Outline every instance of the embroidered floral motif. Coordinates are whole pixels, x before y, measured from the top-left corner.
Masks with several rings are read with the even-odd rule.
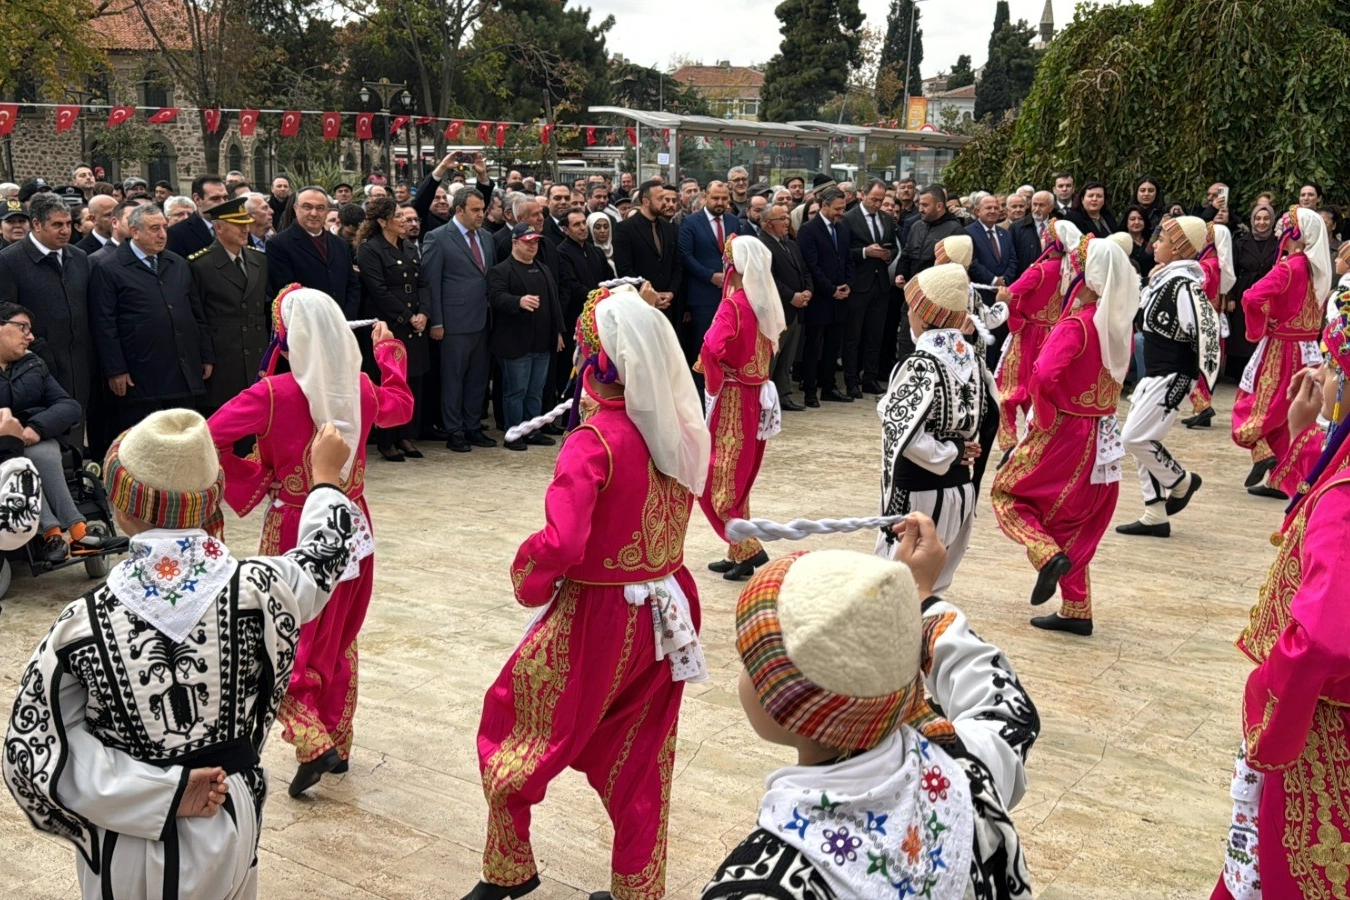
[[[845,826],[837,830],[824,829],[825,842],[821,849],[834,857],[837,864],[842,865],[846,862],[857,860],[856,850],[862,845],[862,840],[851,835]]]
[[[168,557],[163,557],[159,563],[155,565],[154,569],[159,578],[166,581],[170,580],[178,576],[181,572],[181,568],[178,562]]]
[[[906,854],[910,865],[917,864],[922,854],[922,843],[918,826],[910,824],[906,831],[906,836],[900,847]]]
[[[234,571],[235,562],[219,540],[199,532],[150,533],[132,539],[130,558],[117,565],[109,575],[108,585],[118,600],[139,617],[175,641],[182,641]]]
[[[940,799],[947,800],[947,791],[951,784],[950,779],[943,775],[940,767],[935,766],[925,771],[923,778],[923,786],[929,797],[930,801],[935,802]]]

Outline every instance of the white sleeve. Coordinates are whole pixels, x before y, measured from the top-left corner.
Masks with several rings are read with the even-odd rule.
[[[33,463],[22,455],[0,462],[0,551],[16,550],[24,545],[37,533],[41,506],[40,478]]]
[[[357,507],[340,490],[331,486],[318,486],[311,490],[302,509],[296,547],[279,557],[254,557],[249,560],[272,569],[291,590],[297,606],[296,612],[301,623],[311,621],[322,612],[347,565],[356,532]]]
[[[877,408],[883,423],[883,461],[890,471],[894,470],[898,454],[936,474],[945,474],[963,450],[951,443],[936,440],[926,429],[927,418],[938,389],[937,361],[922,355],[913,355],[896,367],[886,395]]]
[[[927,429],[917,433],[903,451],[904,458],[938,475],[945,475],[953,464],[960,456],[963,450],[954,443],[936,439]]]
[[[1040,730],[1039,714],[1002,652],[973,633],[964,614],[952,604],[938,599],[924,609],[925,648],[924,655],[925,686],[956,731],[965,749],[987,767],[1004,804],[1011,810],[1026,791],[1025,759]]]
[[[1000,300],[990,305],[981,304],[980,311],[980,319],[985,326],[991,330],[999,327],[1008,321],[1010,313],[1007,303]]]

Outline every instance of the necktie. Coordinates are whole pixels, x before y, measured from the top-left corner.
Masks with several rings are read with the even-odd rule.
[[[325,237],[322,233],[318,235],[310,235],[310,239],[323,259],[327,261],[329,257],[328,248]]]
[[[59,272],[63,271],[63,265],[61,252],[58,250],[50,253],[49,256],[55,264]]]
[[[1047,222],[1043,221],[1037,224],[1038,237],[1043,247],[1044,246],[1047,226]]]
[[[158,269],[158,263],[157,256],[152,255],[146,257],[146,261],[152,272],[157,275]]]
[[[717,244],[719,254],[724,252],[725,240],[721,217],[715,215],[713,222],[716,230]]]
[[[1001,261],[1001,252],[999,242],[994,228],[988,228],[988,237],[993,249],[993,251],[996,261]]]
[[[468,231],[466,236],[471,252],[473,258],[480,271],[485,271],[484,259],[480,248],[478,244],[475,231]]]
[[[247,281],[247,272],[245,263],[242,254],[236,257],[235,262],[237,268],[241,276]]]
[[[881,228],[876,214],[870,215],[872,235],[875,243],[880,244],[881,242]]]
[[[662,253],[662,245],[660,237],[658,224],[656,220],[652,220],[651,223],[653,243],[659,258]]]

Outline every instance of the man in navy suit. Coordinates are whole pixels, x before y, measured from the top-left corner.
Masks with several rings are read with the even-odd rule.
[[[198,212],[194,212],[182,221],[168,229],[167,250],[185,259],[200,250],[210,246],[215,240],[212,225]],[[192,181],[191,194],[198,211],[211,209],[225,202],[229,196],[223,181],[217,174],[203,174]]]
[[[839,392],[835,380],[835,364],[839,354],[844,324],[848,317],[849,282],[853,280],[853,261],[848,253],[850,240],[843,218],[846,206],[843,191],[830,186],[819,193],[820,213],[801,226],[797,240],[811,276],[812,294],[803,314],[805,348],[802,363],[802,381],[806,407],[819,407],[816,388],[820,386],[820,399],[837,402],[852,402],[853,398]]]
[[[1005,286],[1015,281],[1019,271],[1016,251],[1010,234],[996,224],[1002,217],[1002,208],[996,197],[986,196],[977,209],[978,221],[968,226],[965,231],[973,240],[973,257],[969,271],[972,283]],[[1008,332],[1006,323],[993,330],[994,342],[987,350],[992,366],[996,365],[1002,343]],[[987,305],[994,303],[994,292],[981,291]]]
[[[855,274],[850,284],[849,315],[842,341],[842,355],[845,385],[850,398],[861,399],[864,391],[880,395],[884,390],[878,382],[890,376],[880,371],[881,353],[886,334],[885,326],[890,305],[895,302],[893,279],[888,270],[897,233],[893,219],[880,209],[886,193],[885,182],[873,178],[860,194],[860,203],[845,214],[842,225],[850,243],[849,255]],[[896,340],[893,331],[890,338],[892,343]]]
[[[358,319],[361,295],[359,280],[352,265],[352,251],[347,243],[323,228],[330,201],[325,190],[317,186],[307,186],[296,195],[295,220],[290,227],[276,234],[267,242],[269,295],[272,299],[285,286],[294,283],[326,293],[338,303],[348,319]]]
[[[686,216],[680,225],[678,239],[681,261],[685,273],[686,301],[683,320],[686,325],[686,347],[699,348],[721,300],[723,277],[723,254],[727,237],[741,232],[742,221],[730,212],[730,192],[725,182],[709,182],[703,211]]]

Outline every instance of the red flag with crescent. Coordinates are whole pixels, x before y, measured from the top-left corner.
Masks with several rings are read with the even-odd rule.
[[[447,140],[458,140],[460,132],[464,123],[462,120],[451,120],[447,126],[444,135]]]
[[[356,119],[356,137],[360,140],[368,140],[373,139],[373,113],[358,113]]]
[[[301,118],[301,112],[297,110],[285,110],[282,116],[282,122],[279,133],[284,137],[297,137]]]
[[[585,130],[585,139],[588,146],[594,145],[596,142],[596,126],[587,126]]]
[[[627,126],[625,129],[626,135],[628,140],[631,145],[636,146],[637,144],[637,134],[635,126]]]
[[[13,130],[18,114],[18,104],[12,103],[4,103],[0,105],[0,136],[9,135]]]
[[[339,112],[325,112],[323,115],[323,137],[327,140],[334,140],[338,138],[341,130],[341,117]]]
[[[106,127],[114,127],[123,123],[132,117],[135,111],[135,106],[115,106],[111,108]]]
[[[436,121],[434,117],[426,116],[416,118],[415,125],[420,128],[431,124]]]
[[[255,109],[245,109],[239,111],[239,128],[241,136],[250,136],[254,135],[260,111]]]
[[[480,122],[477,127],[476,132],[477,139],[479,143],[486,145],[489,141],[491,137],[492,123],[488,122]]]
[[[56,130],[58,134],[69,130],[74,126],[81,108],[79,105],[58,105],[56,113]]]
[[[396,134],[411,121],[412,116],[404,115],[398,115],[393,118],[390,127],[390,135]]]
[[[161,124],[171,122],[176,118],[180,108],[172,107],[160,108],[146,120],[151,124]]]
[[[541,144],[547,145],[550,141],[551,136],[554,128],[554,125],[550,123],[542,126],[540,134]]]
[[[504,147],[508,127],[508,123],[496,123],[495,136],[495,146],[499,148]]]
[[[215,134],[218,130],[221,122],[222,114],[219,108],[202,109],[202,114],[206,125],[209,132]]]

